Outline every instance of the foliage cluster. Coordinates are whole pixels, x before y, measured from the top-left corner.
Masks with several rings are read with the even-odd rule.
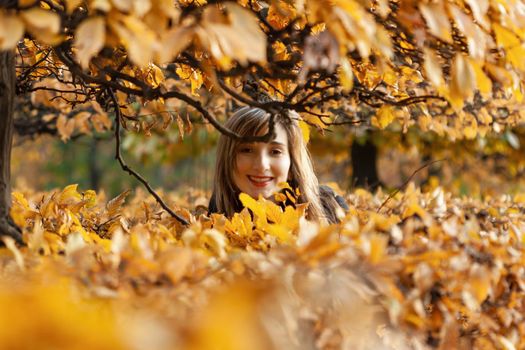
[[[523,264],[525,195],[521,194],[482,201],[454,197],[439,188],[423,193],[412,185],[390,198],[380,191],[375,194],[359,190],[346,196],[351,208],[340,224],[320,227],[304,220],[301,208],[281,210],[276,204],[242,197],[247,208],[230,220],[220,215],[205,216],[205,206],[193,206],[192,213],[180,206],[175,210],[192,224],[187,228],[161,210],[151,197],[139,192],[124,205],[127,192],[110,201],[92,191],[79,192],[75,184],[53,193],[15,192],[13,196],[12,217],[23,229],[27,247],[17,248],[10,238],[5,238],[7,248],[2,249],[0,301],[3,310],[17,310],[1,314],[0,346],[7,348],[31,348],[38,344],[84,348],[227,349],[313,348],[330,349],[342,347],[356,349],[404,348],[517,349],[522,348],[525,331],[523,319],[525,270]],[[203,201],[201,192],[193,191],[186,197],[165,196],[172,201],[184,206]]]
[[[119,121],[126,127],[140,129],[147,133],[156,125],[165,127],[171,123],[185,124],[183,108],[194,111],[223,132],[218,120],[228,103],[224,99],[259,107],[276,114],[286,109],[296,109],[308,125],[322,129],[334,124],[363,123],[382,129],[396,121],[405,129],[413,125],[454,139],[469,138],[503,130],[505,125],[515,125],[524,119],[521,105],[523,98],[522,76],[525,70],[521,57],[525,53],[522,2],[482,1],[357,1],[353,0],[323,1],[240,1],[92,0],[23,0],[1,9],[0,20],[5,28],[0,35],[0,50],[11,50],[18,45],[17,88],[20,95],[31,93],[31,102],[43,108],[45,117],[39,131],[56,130],[64,140],[76,134],[111,128],[107,111],[121,109]],[[33,124],[22,123],[21,130]]]

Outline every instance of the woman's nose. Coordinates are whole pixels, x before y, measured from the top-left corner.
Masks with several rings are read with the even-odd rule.
[[[257,170],[265,170],[269,169],[270,161],[270,159],[268,155],[263,152],[261,152],[255,157],[254,168]]]

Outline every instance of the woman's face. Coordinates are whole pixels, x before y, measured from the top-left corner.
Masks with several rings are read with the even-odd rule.
[[[287,181],[291,163],[291,160],[288,147],[288,138],[285,129],[279,124],[275,124],[275,139],[267,143],[261,142],[239,144],[235,152],[235,166],[233,172],[233,181],[239,190],[247,194],[256,199],[261,195],[266,199],[270,199],[274,193],[280,190],[278,184]]]

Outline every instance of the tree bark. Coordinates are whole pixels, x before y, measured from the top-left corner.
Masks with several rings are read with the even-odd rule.
[[[355,139],[352,143],[351,149],[352,171],[352,187],[363,187],[370,190],[374,190],[381,185],[378,175],[377,168],[377,148],[370,138],[368,136],[364,144],[359,143]]]
[[[23,244],[22,236],[19,228],[13,222],[10,216],[11,198],[10,173],[12,142],[14,126],[13,120],[15,93],[16,72],[15,71],[15,56],[13,51],[0,51],[0,156],[0,235],[9,236],[15,239],[18,243]]]

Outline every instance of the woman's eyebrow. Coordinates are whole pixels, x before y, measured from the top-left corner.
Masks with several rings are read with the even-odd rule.
[[[275,141],[272,141],[269,143],[273,145],[286,146],[284,143]]]

